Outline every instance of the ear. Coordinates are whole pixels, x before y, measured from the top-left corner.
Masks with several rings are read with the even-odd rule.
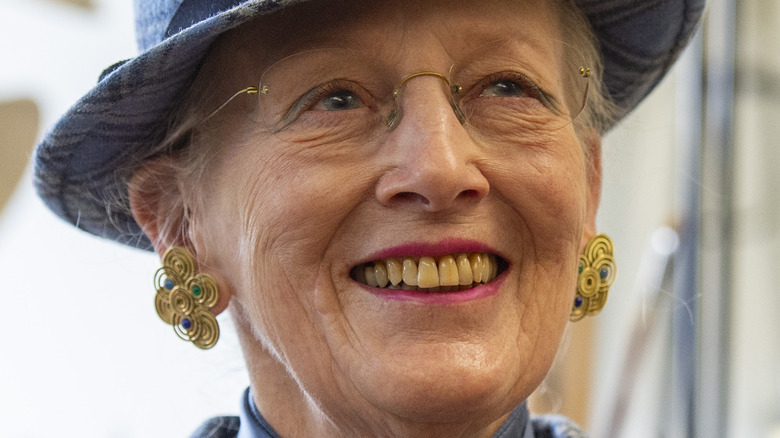
[[[596,218],[600,201],[602,178],[601,153],[601,138],[598,132],[594,129],[590,129],[580,137],[585,153],[586,179],[586,212],[582,246],[583,248],[590,239],[597,234]]]
[[[191,195],[183,190],[184,186],[180,176],[180,168],[173,157],[163,156],[149,161],[134,173],[128,187],[130,209],[134,218],[151,242],[160,259],[168,248],[177,246],[186,248],[195,258],[198,272],[210,275],[216,281],[219,291],[218,301],[211,311],[216,315],[222,312],[228,305],[233,292],[232,285],[221,272],[211,269],[206,272],[202,270],[205,264],[198,250],[204,247],[203,243],[192,239],[193,233],[191,229],[190,210],[188,199]]]
[[[128,186],[129,200],[130,207],[134,218],[151,242],[160,258],[168,248],[174,246],[181,246],[192,252],[193,248],[188,238],[188,223],[186,207],[178,176],[178,171],[172,158],[167,156],[157,158],[148,162],[134,173]]]

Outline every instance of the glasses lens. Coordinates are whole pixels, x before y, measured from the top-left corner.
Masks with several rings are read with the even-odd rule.
[[[324,49],[304,52],[282,59],[266,70],[261,77],[258,89],[258,112],[260,120],[267,131],[283,140],[292,142],[315,141],[323,143],[364,142],[371,141],[387,129],[383,120],[392,109],[392,79],[382,77],[382,72],[377,70],[377,63],[353,51],[344,49]]]
[[[286,142],[309,142],[323,144],[364,144],[390,132],[402,123],[403,108],[416,93],[406,89],[410,81],[416,81],[418,76],[435,76],[441,79],[439,90],[446,94],[450,104],[461,123],[480,136],[498,141],[516,140],[518,135],[526,137],[569,126],[585,107],[588,85],[588,65],[574,48],[560,41],[541,39],[491,43],[470,51],[461,61],[442,72],[429,71],[413,72],[397,71],[392,64],[348,49],[325,49],[302,52],[282,59],[271,66],[261,75],[256,94],[256,105],[250,112],[261,128]],[[428,100],[431,105],[441,105],[442,99]]]
[[[505,41],[486,44],[479,51],[480,57],[469,63],[453,66],[451,79],[456,85],[454,99],[464,117],[467,128],[481,136],[503,142],[538,136],[551,131],[569,127],[582,111],[586,103],[590,70],[588,64],[575,48],[559,40],[543,39],[517,41]]]

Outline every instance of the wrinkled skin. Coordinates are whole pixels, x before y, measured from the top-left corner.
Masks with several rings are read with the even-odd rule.
[[[548,372],[565,328],[574,295],[578,253],[594,232],[600,186],[599,139],[594,134],[579,142],[572,126],[552,130],[539,125],[525,145],[476,143],[457,120],[436,77],[418,78],[405,85],[403,121],[380,142],[355,147],[318,141],[287,145],[261,128],[247,129],[243,105],[231,103],[208,121],[202,141],[214,155],[200,179],[182,182],[171,196],[182,196],[190,206],[188,228],[182,239],[157,226],[169,213],[158,199],[135,191],[131,193],[134,214],[161,253],[173,243],[192,247],[202,270],[216,277],[222,294],[218,312],[228,305],[235,318],[249,370],[256,404],[272,426],[283,436],[490,436],[515,406],[527,398]],[[222,38],[205,65],[225,66],[213,80],[218,94],[227,96],[256,81],[257,75],[279,58],[314,47],[345,47],[372,51],[400,76],[433,67],[442,72],[487,41],[532,35],[556,38],[559,22],[547,3],[494,0],[479,2],[374,2],[309,3],[269,19],[260,19]],[[389,299],[350,279],[350,269],[385,249],[404,244],[463,242],[477,242],[506,260],[508,267],[501,275],[494,293],[447,305]],[[554,62],[543,49],[526,54],[541,66]],[[145,183],[143,170],[136,177],[139,186]],[[167,166],[164,159],[149,166]]]

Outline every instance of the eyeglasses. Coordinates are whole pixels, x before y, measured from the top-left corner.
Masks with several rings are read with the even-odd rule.
[[[522,44],[504,42],[485,45],[465,63],[452,65],[446,73],[426,70],[404,75],[398,74],[388,64],[358,51],[345,49],[318,49],[291,55],[273,64],[261,75],[258,83],[238,91],[208,117],[212,116],[241,95],[253,96],[244,111],[249,121],[286,142],[326,141],[331,142],[370,142],[395,129],[402,122],[408,85],[412,81],[424,77],[436,78],[447,101],[460,123],[476,136],[498,141],[520,141],[539,132],[560,129],[571,124],[584,108],[587,98],[590,69],[585,61],[572,46],[553,40],[539,40]]]

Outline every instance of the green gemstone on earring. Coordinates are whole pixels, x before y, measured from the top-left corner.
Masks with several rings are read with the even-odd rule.
[[[581,264],[579,264],[578,267],[578,273],[581,274],[583,272],[584,266]]]
[[[201,287],[197,285],[195,285],[192,287],[192,291],[195,297],[200,296],[202,292]]]

